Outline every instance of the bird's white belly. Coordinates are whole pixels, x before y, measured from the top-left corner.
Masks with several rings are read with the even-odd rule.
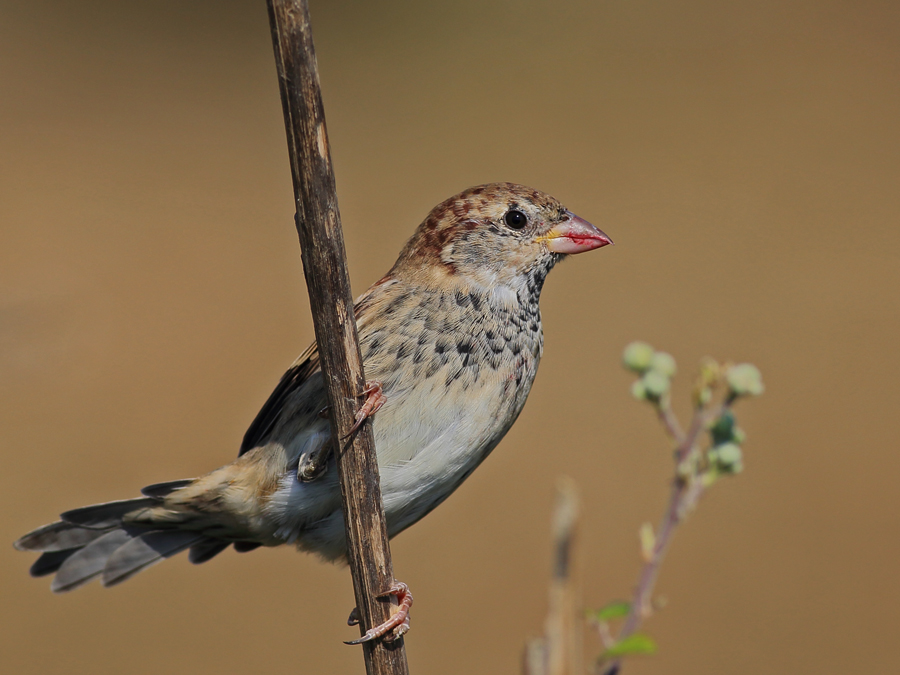
[[[420,519],[441,502],[467,477],[499,442],[521,411],[536,372],[539,354],[522,354],[517,361],[495,371],[482,371],[481,376],[464,386],[457,382],[448,386],[443,375],[386,390],[387,402],[373,418],[382,494],[390,537],[394,536]],[[343,555],[345,544],[337,474],[333,466],[319,479],[308,484],[297,481],[294,471],[289,471],[269,506],[278,524],[275,536],[332,559]]]
[[[489,374],[469,389],[446,387],[441,378],[434,378],[426,385],[417,386],[397,401],[392,411],[389,401],[376,417],[375,431],[383,500],[391,537],[421,518],[449,495],[480,463],[502,438],[519,413],[533,378],[533,365],[530,374],[517,388],[504,371]]]

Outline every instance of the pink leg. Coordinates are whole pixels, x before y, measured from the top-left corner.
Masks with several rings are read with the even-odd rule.
[[[355,423],[351,428],[343,440],[349,437],[359,429],[367,418],[375,414],[387,401],[387,397],[384,395],[381,383],[376,381],[366,381],[366,387],[361,394],[366,396],[366,400],[357,413],[355,417]]]
[[[345,642],[345,644],[352,645],[361,644],[383,636],[393,631],[392,641],[398,638],[410,630],[409,611],[413,602],[413,598],[406,583],[394,581],[389,590],[376,597],[380,598],[396,594],[399,605],[397,612],[389,619],[380,625],[370,629],[360,638],[356,640]],[[348,625],[355,625],[359,623],[359,617],[358,610],[354,609],[348,620]]]

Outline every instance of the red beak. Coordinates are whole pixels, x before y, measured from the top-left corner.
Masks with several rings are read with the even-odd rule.
[[[555,226],[545,236],[549,250],[553,252],[564,254],[575,254],[599,248],[614,243],[607,235],[587,221],[567,211],[569,218]]]

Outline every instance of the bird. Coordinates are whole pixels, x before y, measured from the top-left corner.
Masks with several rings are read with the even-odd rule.
[[[506,435],[524,407],[544,349],[539,299],[547,274],[565,257],[612,244],[610,237],[545,193],[514,183],[491,183],[470,188],[437,205],[413,233],[390,270],[355,301],[355,314],[367,383],[366,398],[354,427],[372,421],[388,535],[394,537],[442,503],[478,466]],[[30,532],[14,543],[17,549],[42,553],[29,571],[35,577],[55,574],[50,588],[55,592],[71,591],[98,577],[104,586],[112,586],[188,548],[190,562],[203,564],[231,545],[240,553],[264,546],[293,545],[329,561],[345,561],[347,555],[339,486],[322,371],[315,342],[294,361],[245,433],[237,459],[200,477],[159,483],[142,488],[142,497],[82,507],[62,513],[59,520]],[[391,588],[407,611],[412,599],[407,588],[399,583]]]

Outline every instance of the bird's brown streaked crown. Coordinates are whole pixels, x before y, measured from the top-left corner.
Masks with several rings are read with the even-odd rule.
[[[517,271],[522,271],[522,265],[529,266],[544,253],[537,249],[541,235],[568,216],[566,209],[557,199],[536,189],[512,183],[491,183],[470,188],[442,202],[431,211],[404,247],[392,271],[392,275],[402,276],[429,268],[432,273],[442,271],[442,276],[483,270],[486,264],[490,267],[510,266]],[[504,225],[503,218],[509,210],[520,210],[528,216],[529,224],[520,231],[514,231]]]

